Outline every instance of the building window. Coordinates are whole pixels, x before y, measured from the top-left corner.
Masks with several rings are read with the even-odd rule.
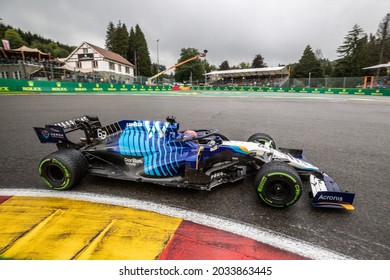
[[[121,65],[118,65],[118,71],[121,72],[122,70],[120,69],[122,69]]]
[[[130,74],[130,68],[129,67],[125,67],[125,73]]]
[[[13,78],[16,79],[20,80],[21,78],[21,71],[14,71],[13,74]]]
[[[8,74],[6,71],[1,71],[0,74],[0,78],[7,79],[8,77],[7,73]]]
[[[115,64],[113,62],[109,62],[109,68],[110,70],[114,70],[115,72]]]
[[[92,67],[94,68],[98,68],[98,61],[94,61],[96,60],[92,61]]]
[[[82,48],[83,54],[87,54],[88,52],[88,48]]]
[[[76,68],[82,68],[82,63],[79,61],[77,61],[76,64]]]

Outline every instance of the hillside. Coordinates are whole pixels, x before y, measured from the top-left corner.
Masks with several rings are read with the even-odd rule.
[[[49,53],[54,57],[66,57],[77,47],[64,44],[58,42],[54,42],[53,40],[45,38],[38,34],[33,34],[29,31],[25,32],[18,28],[17,29],[9,25],[5,25],[0,22],[0,38],[8,40],[10,44],[11,48],[18,48],[24,45],[33,48],[37,48],[43,52]]]

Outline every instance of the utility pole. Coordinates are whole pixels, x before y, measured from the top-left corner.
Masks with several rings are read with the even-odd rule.
[[[135,49],[134,51],[134,57],[135,71],[135,76],[138,76],[137,65],[137,57]]]
[[[161,72],[160,71],[159,66],[159,39],[156,40],[157,44],[157,73]],[[158,84],[158,77],[156,77],[156,84]]]

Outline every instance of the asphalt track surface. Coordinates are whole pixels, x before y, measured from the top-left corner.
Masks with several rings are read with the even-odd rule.
[[[245,140],[254,133],[263,132],[270,134],[280,147],[302,148],[306,157],[333,177],[343,190],[355,192],[355,211],[312,208],[309,197],[304,194],[296,205],[286,209],[273,209],[260,203],[251,178],[236,183],[219,186],[209,192],[160,186],[92,177],[87,177],[74,191],[95,194],[107,194],[178,207],[233,220],[266,229],[322,247],[356,259],[390,259],[390,225],[389,221],[390,173],[390,99],[385,97],[281,94],[259,94],[248,97],[226,97],[221,93],[214,97],[190,94],[186,96],[106,95],[36,95],[0,96],[0,188],[46,189],[37,173],[38,162],[46,155],[56,150],[55,146],[40,144],[32,128],[86,114],[98,115],[103,125],[123,119],[138,119],[163,120],[166,116],[174,115],[180,123],[180,129],[201,128],[216,128],[231,139]],[[305,191],[310,190],[306,182]]]

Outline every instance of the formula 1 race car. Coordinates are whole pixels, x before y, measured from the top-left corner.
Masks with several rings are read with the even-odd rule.
[[[179,126],[174,117],[167,117],[165,121],[129,120],[122,120],[103,127],[98,118],[93,116],[83,116],[74,119],[47,125],[43,128],[33,127],[41,143],[56,143],[59,150],[42,159],[38,169],[42,180],[51,188],[57,190],[65,190],[77,185],[87,174],[131,181],[152,183],[161,185],[209,190],[221,184],[240,180],[251,174],[255,174],[254,185],[261,200],[269,206],[281,208],[290,206],[297,202],[302,192],[302,178],[310,177],[312,203],[314,207],[326,207],[353,210],[354,193],[343,192],[331,177],[309,162],[302,154],[302,150],[296,149],[277,148],[274,140],[266,133],[255,133],[246,142],[230,140],[215,129],[199,129],[179,131]],[[83,131],[76,141],[70,139],[70,132]]]

